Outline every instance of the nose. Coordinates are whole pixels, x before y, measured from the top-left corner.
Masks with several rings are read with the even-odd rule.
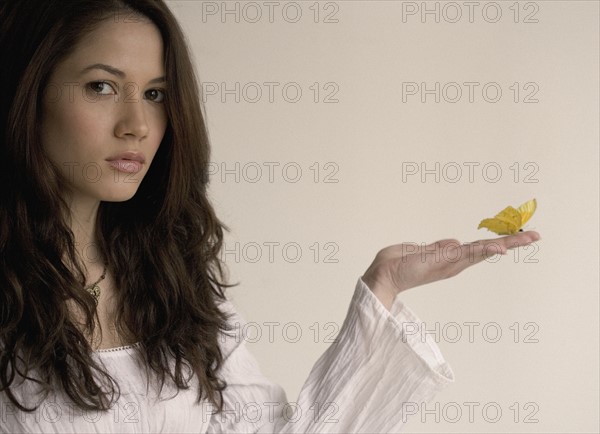
[[[145,99],[140,98],[139,92],[132,93],[130,92],[125,92],[125,97],[118,103],[120,104],[118,121],[115,127],[115,136],[120,137],[131,135],[139,139],[146,137],[149,131],[148,123],[146,117]]]

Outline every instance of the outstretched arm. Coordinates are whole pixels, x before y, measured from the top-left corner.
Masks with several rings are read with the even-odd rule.
[[[421,247],[409,244],[399,244],[382,249],[366,272],[358,281],[344,323],[336,340],[315,363],[296,402],[288,402],[284,390],[263,376],[254,358],[249,352],[243,340],[238,338],[227,358],[221,374],[230,386],[224,391],[225,412],[211,415],[209,433],[240,432],[292,432],[296,433],[359,432],[397,432],[422,403],[430,401],[436,393],[454,381],[454,374],[429,333],[421,333],[422,321],[396,296],[404,290],[454,276],[468,267],[498,253],[505,254],[510,249],[527,245],[541,238],[537,232],[530,231],[509,236],[463,244],[453,239],[443,240]]]

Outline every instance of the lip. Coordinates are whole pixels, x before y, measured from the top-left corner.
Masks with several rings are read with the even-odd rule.
[[[119,171],[129,173],[137,173],[141,171],[144,164],[136,160],[132,160],[118,159],[120,160],[114,160],[108,161],[109,165]]]
[[[113,161],[126,160],[140,162],[138,163],[144,164],[145,162],[145,158],[144,154],[140,152],[129,151],[113,156],[111,156],[105,160],[110,162]]]

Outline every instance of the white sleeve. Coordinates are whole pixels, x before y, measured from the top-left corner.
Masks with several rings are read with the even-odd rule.
[[[357,432],[398,432],[421,403],[430,401],[436,393],[455,381],[452,369],[444,359],[435,341],[427,334],[421,334],[421,321],[397,297],[390,311],[385,308],[363,281],[359,278],[344,322],[336,340],[316,362],[303,386],[296,402],[288,403],[283,389],[263,376],[255,359],[248,350],[243,339],[231,338],[229,349],[221,374],[228,384],[223,394],[225,412],[212,414],[208,429],[209,433],[253,432],[257,433],[290,432],[298,433]]]

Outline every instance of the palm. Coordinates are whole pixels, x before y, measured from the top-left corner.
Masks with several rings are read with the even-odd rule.
[[[363,281],[378,295],[386,299],[385,304],[389,307],[391,298],[401,292],[414,287],[455,276],[468,267],[478,263],[495,254],[505,254],[508,250],[527,245],[542,238],[536,231],[528,231],[492,239],[479,240],[471,243],[461,244],[457,239],[449,239],[441,240],[431,244],[418,246],[413,243],[405,243],[389,246],[379,251],[374,261],[362,277]]]

